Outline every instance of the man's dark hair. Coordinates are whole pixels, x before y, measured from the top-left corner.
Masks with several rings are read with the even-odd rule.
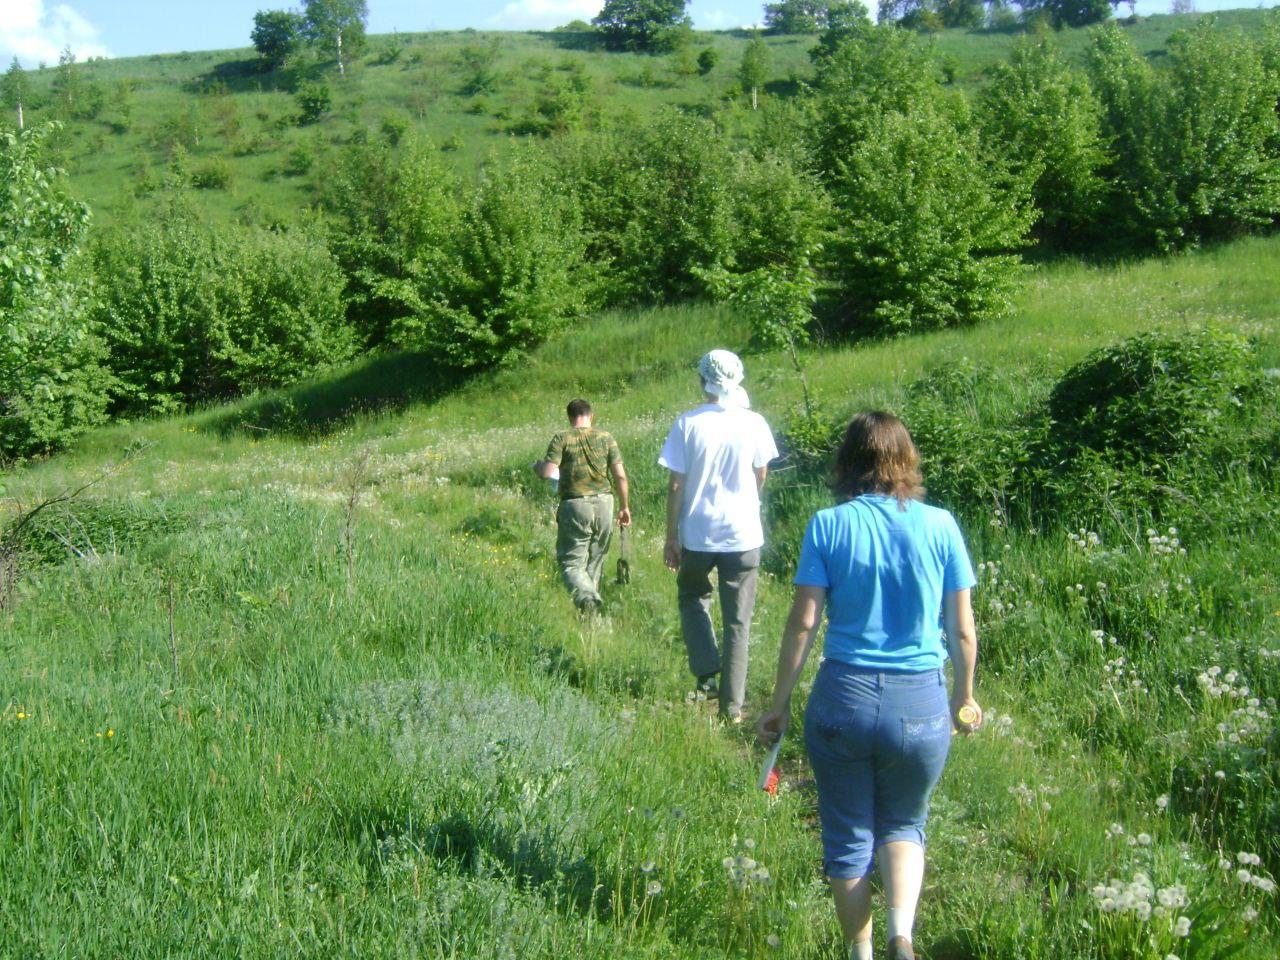
[[[593,413],[591,405],[587,400],[579,398],[571,401],[567,406],[567,414],[568,418],[571,422],[581,417],[589,415]]]

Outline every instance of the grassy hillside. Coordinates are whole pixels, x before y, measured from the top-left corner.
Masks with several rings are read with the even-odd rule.
[[[0,723],[9,744],[0,759],[0,956],[160,956],[567,957],[841,956],[821,879],[812,790],[796,736],[786,749],[786,787],[773,803],[751,787],[758,756],[746,730],[720,728],[707,704],[689,699],[671,577],[660,564],[662,476],[654,460],[672,415],[696,400],[691,364],[709,346],[745,347],[745,325],[725,309],[692,306],[601,317],[586,336],[564,335],[521,365],[448,392],[431,386],[431,357],[387,356],[283,393],[161,422],[120,425],[92,435],[70,453],[0,478],[9,497],[28,504],[119,465],[78,501],[46,516],[12,608],[0,613]],[[1154,553],[1130,516],[1096,530],[1107,556],[1084,558],[1063,527],[1007,528],[972,510],[961,519],[984,578],[977,599],[985,651],[978,691],[991,721],[981,736],[957,742],[937,800],[917,944],[929,958],[1273,958],[1280,948],[1274,897],[1236,880],[1237,853],[1257,853],[1274,876],[1280,848],[1251,824],[1276,801],[1258,765],[1231,767],[1206,745],[1234,702],[1208,703],[1193,678],[1211,664],[1240,671],[1273,712],[1280,633],[1280,525],[1184,530],[1185,558]],[[1256,338],[1260,365],[1280,367],[1280,243],[1272,238],[1182,258],[1103,269],[1069,265],[1038,269],[1009,320],[985,327],[806,353],[816,396],[832,412],[903,402],[910,382],[968,358],[996,372],[999,388],[970,397],[973,417],[983,419],[1030,400],[1085,351],[1142,330],[1216,323]],[[635,582],[609,591],[610,617],[596,625],[576,620],[554,574],[550,498],[528,472],[573,394],[590,396],[627,457],[636,495]],[[1192,937],[1174,939],[1170,922],[1099,911],[1090,888],[1138,872],[1162,888],[1185,885]],[[761,585],[749,695],[757,707],[767,693],[789,593],[782,550]],[[783,468],[768,488],[771,539],[793,544],[808,508],[825,500],[815,481]],[[782,427],[800,399],[788,359],[772,354],[747,358],[754,405]],[[1089,631],[1107,625],[1150,693],[1118,692]],[[769,872],[735,886],[721,861],[749,855]],[[1168,596],[1172,578],[1190,577],[1187,595]]]
[[[329,152],[353,138],[389,126],[426,135],[468,170],[508,142],[543,90],[576,69],[588,79],[588,113],[600,116],[650,112],[668,105],[718,118],[731,134],[747,132],[759,119],[737,91],[737,70],[748,38],[740,32],[698,34],[687,58],[607,53],[596,48],[588,35],[553,33],[483,33],[464,31],[372,37],[366,52],[341,79],[328,64],[304,63],[292,69],[262,73],[252,49],[161,55],[78,64],[81,105],[96,86],[103,103],[95,119],[70,121],[62,148],[76,194],[89,202],[101,223],[144,214],[148,198],[164,177],[175,144],[184,144],[192,171],[209,173],[201,199],[214,212],[255,222],[291,221],[316,198],[316,183],[323,178]],[[981,84],[983,69],[1007,55],[1020,32],[953,30],[937,35],[936,47],[960,84]],[[773,66],[765,100],[788,97],[811,74],[808,53],[813,37],[769,37]],[[485,48],[494,47],[496,81],[491,92],[467,95],[457,55],[464,47]],[[1155,16],[1124,26],[1144,55],[1158,59],[1170,34],[1193,17]],[[333,92],[333,110],[317,123],[299,127],[294,92],[301,83],[327,77]],[[33,73],[34,106],[27,114],[32,123],[54,115],[54,67]],[[1217,15],[1223,25],[1254,31],[1266,12],[1238,10]],[[1087,30],[1064,30],[1052,36],[1073,58],[1080,59],[1087,43]],[[698,76],[691,59],[708,46],[719,52],[719,63],[707,77]]]

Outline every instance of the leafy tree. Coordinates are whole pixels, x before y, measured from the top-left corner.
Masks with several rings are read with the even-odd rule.
[[[745,91],[750,91],[753,111],[759,108],[759,90],[767,80],[771,57],[769,48],[764,39],[757,35],[747,44],[739,69],[739,78]]]
[[[305,17],[293,11],[258,11],[254,17],[251,39],[265,66],[269,69],[284,68],[303,42],[307,21]]]
[[[858,0],[780,0],[780,2],[765,4],[764,24],[770,32],[780,34],[810,34],[869,18],[867,8]]]
[[[817,91],[809,124],[811,147],[818,170],[827,180],[837,177],[846,157],[865,139],[870,124],[887,111],[907,112],[943,98],[939,63],[918,36],[889,24],[873,24],[863,20],[850,26],[828,29],[809,54],[815,65]]]
[[[831,244],[833,273],[842,291],[848,325],[874,332],[895,333],[967,324],[1001,315],[1009,308],[1011,290],[1020,271],[1020,259],[1009,251],[1021,246],[1034,218],[1026,183],[1003,176],[983,163],[977,139],[934,106],[924,104],[907,113],[891,110],[875,114],[862,126],[864,137],[843,159],[832,187],[839,229]]]
[[[1023,11],[1023,18],[1030,22],[1045,17],[1054,28],[1071,27],[1080,27],[1107,21],[1112,15],[1112,0],[1022,0],[1019,4]]]
[[[324,50],[331,51],[335,57],[341,75],[345,75],[344,51],[348,54],[356,52],[364,42],[368,13],[367,0],[303,0],[307,33],[310,39]]]
[[[610,49],[644,52],[658,52],[669,47],[672,31],[689,20],[685,12],[688,0],[605,0],[603,7],[592,23],[600,29],[606,44]]]
[[[1108,159],[1102,140],[1102,107],[1085,78],[1070,67],[1046,39],[1017,43],[1008,60],[991,69],[991,82],[978,99],[978,116],[986,142],[1000,147],[1015,173],[1025,172],[1034,179],[1033,198],[1041,214],[1040,225],[1044,233],[1064,243],[1080,242],[1100,213],[1106,185],[1099,173]]]
[[[88,208],[65,193],[63,173],[45,164],[42,143],[56,127],[49,125],[18,133],[0,132],[0,458],[29,456],[63,445],[104,418],[108,378],[102,367],[103,348],[92,324],[93,295],[90,274],[82,268],[80,252],[90,216]]]
[[[521,157],[486,176],[463,203],[458,224],[431,269],[422,270],[411,264],[410,277],[418,289],[414,315],[394,332],[401,343],[437,350],[453,368],[467,371],[508,364],[536,346],[586,310],[587,300],[583,271],[584,238],[573,203],[549,190],[538,167]]]
[[[720,54],[713,48],[709,47],[702,50],[697,57],[697,67],[699,75],[706,76],[711,73],[719,62],[720,58]]]
[[[449,167],[432,144],[409,137],[395,154],[386,140],[352,144],[342,152],[334,169],[323,180],[322,203],[335,221],[331,244],[347,279],[348,314],[358,332],[369,346],[400,345],[405,332],[413,326],[418,297],[412,277],[431,271],[459,221],[459,188]]]
[[[881,0],[879,8],[881,22],[896,22],[903,27],[928,31],[934,31],[948,27],[965,28],[974,28],[982,25],[985,15],[984,3],[979,0]]]
[[[64,120],[74,117],[79,101],[82,86],[80,74],[76,67],[76,57],[69,45],[61,52],[51,85],[56,109],[59,116]]]
[[[29,86],[26,74],[15,55],[4,76],[0,88],[4,104],[10,108],[16,110],[18,130],[23,130],[25,125],[24,116],[24,104],[29,98]]]

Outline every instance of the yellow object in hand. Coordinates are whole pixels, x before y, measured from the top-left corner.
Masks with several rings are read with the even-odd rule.
[[[966,704],[959,709],[957,717],[960,723],[970,727],[977,723],[979,717],[979,713],[977,709],[970,705]]]

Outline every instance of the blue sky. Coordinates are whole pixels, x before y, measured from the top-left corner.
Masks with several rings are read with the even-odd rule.
[[[0,66],[15,55],[27,66],[56,62],[60,50],[69,45],[80,59],[96,55],[120,56],[248,46],[253,14],[258,10],[292,6],[291,0],[0,0]],[[519,30],[552,27],[578,17],[588,19],[600,9],[600,0],[369,0],[371,33],[464,28]],[[698,28],[725,29],[753,23],[761,18],[763,0],[692,0],[688,9]],[[1167,13],[1170,0],[1138,0],[1139,13]],[[1201,11],[1248,5],[1236,0],[1196,0]]]

